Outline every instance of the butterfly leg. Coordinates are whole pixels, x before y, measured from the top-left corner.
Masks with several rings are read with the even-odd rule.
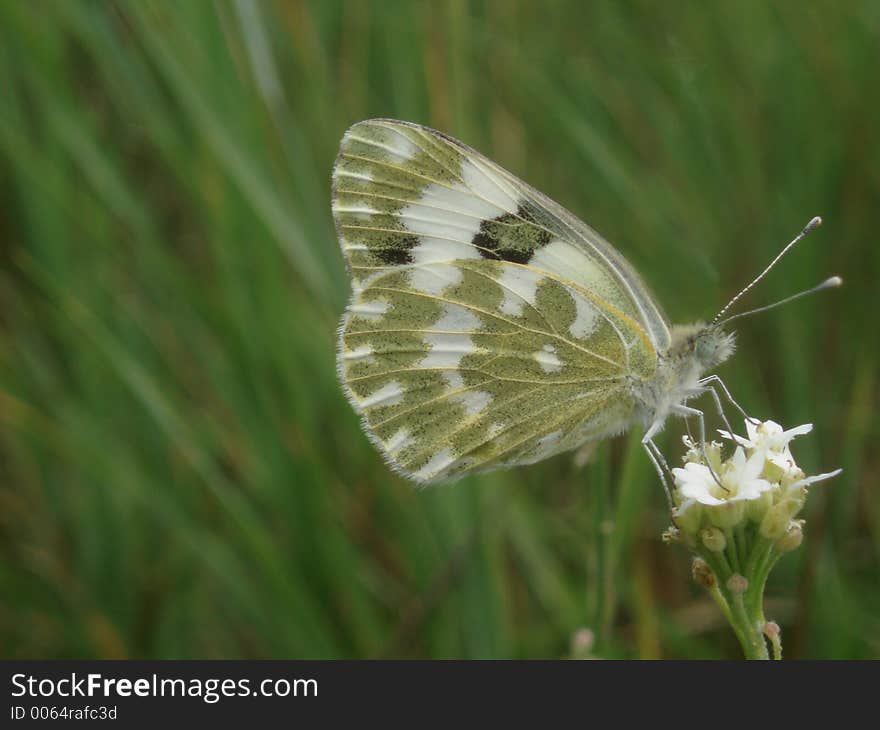
[[[728,433],[732,434],[733,430],[725,411],[719,395],[715,388],[710,385],[701,385],[702,392],[709,392],[712,396],[717,410],[724,424],[728,430]]]
[[[719,386],[727,400],[741,413],[743,417],[754,424],[759,424],[758,420],[748,415],[742,407],[732,396],[729,390],[723,381],[719,376],[713,374],[701,379],[699,385],[709,388],[714,393],[716,398],[718,398],[717,392],[714,386]],[[728,424],[728,428],[731,434],[732,432]]]
[[[700,447],[703,459],[717,485],[726,492],[730,491],[722,485],[722,483],[709,460],[705,449],[706,437],[705,421],[704,414],[701,410],[683,405],[679,405],[674,407],[674,411],[680,415],[687,416],[694,416],[698,419],[700,435]]]
[[[653,439],[656,434],[662,427],[662,421],[656,422],[650,426],[644,435],[641,442],[649,457],[654,465],[663,486],[666,497],[671,511],[673,510],[673,505],[669,483],[667,476],[671,479],[672,475],[669,466]]]
[[[671,513],[674,509],[669,483],[661,465],[661,459],[668,472],[669,468],[652,439],[646,433],[641,442],[644,448],[656,470],[662,484],[669,507]]]

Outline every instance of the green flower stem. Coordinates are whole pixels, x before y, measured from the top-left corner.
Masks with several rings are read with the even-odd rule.
[[[733,615],[740,627],[740,641],[747,659],[756,659],[765,660],[769,659],[768,649],[763,632],[764,621],[757,621],[750,615],[746,608],[743,594],[737,594],[731,597],[734,605]]]
[[[710,594],[717,604],[727,620],[729,624],[733,627],[739,638],[739,634],[737,631],[737,625],[733,618],[730,607],[717,584],[708,589]]]
[[[749,580],[749,587],[746,594],[746,601],[750,617],[756,621],[760,621],[762,626],[765,622],[763,611],[763,594],[769,573],[779,556],[773,550],[774,542],[758,535],[749,559],[747,573]]]
[[[727,549],[722,553],[710,551],[704,548],[698,549],[698,554],[711,568],[715,577],[715,584],[709,590],[737,637],[747,659],[770,659],[768,648],[763,629],[766,623],[763,612],[763,591],[769,571],[778,556],[772,554],[773,542],[756,536],[757,540],[751,551],[743,551],[743,555],[749,554],[748,561],[742,561],[746,566],[745,574],[731,568],[731,564],[737,565],[736,547],[734,541],[729,541]],[[730,578],[738,573],[749,581],[746,592],[733,592],[730,587]],[[774,658],[781,656],[781,644],[777,647],[778,637],[773,642]]]
[[[763,564],[772,551],[773,545],[773,541],[763,537],[756,531],[753,543],[746,566],[746,574],[753,576],[756,574],[759,564]]]
[[[746,560],[746,556],[749,555],[748,550],[748,540],[746,534],[746,528],[741,524],[734,529],[735,541],[738,552],[744,561]]]
[[[704,556],[704,552],[710,555],[712,559],[706,559],[706,562],[709,563],[718,578],[722,574],[727,576],[731,575],[733,571],[725,552],[714,552],[707,550],[699,554]],[[716,569],[716,562],[718,566]]]
[[[733,531],[731,528],[725,528],[724,532],[727,545],[726,552],[729,556],[729,561],[732,568],[735,572],[742,574],[742,570],[740,564],[739,553]]]
[[[732,574],[722,553],[699,549],[698,553],[710,567],[715,577],[715,583],[708,589],[710,594],[719,607],[738,638],[745,651],[747,646],[750,642],[748,636],[742,632],[743,622],[740,617],[734,615],[728,593],[722,586]]]
[[[717,584],[708,589],[710,594],[717,604],[733,630],[742,646],[745,647],[748,642],[748,638],[743,634],[740,628],[740,622],[734,618],[730,605]]]

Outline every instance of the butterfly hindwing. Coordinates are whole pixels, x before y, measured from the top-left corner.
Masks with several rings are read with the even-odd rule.
[[[613,262],[617,253],[597,237],[599,248],[583,237],[587,228],[560,207],[461,143],[417,125],[387,120],[361,122],[346,133],[334,171],[334,215],[355,290],[341,326],[339,362],[342,381],[369,434],[395,468],[414,480],[426,482],[498,467],[530,463],[623,428],[630,419],[633,405],[626,378],[649,375],[655,366],[657,342],[669,333],[634,272]]]
[[[464,472],[532,462],[575,447],[590,438],[619,429],[632,403],[625,386],[627,373],[647,370],[649,349],[629,318],[561,279],[506,262],[470,259],[397,268],[373,278],[356,294],[341,326],[340,369],[350,399],[364,419],[365,427],[395,467],[417,481],[433,481]]]

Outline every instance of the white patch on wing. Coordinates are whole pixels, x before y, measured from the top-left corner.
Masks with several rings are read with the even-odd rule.
[[[405,446],[409,440],[409,430],[405,427],[400,429],[385,442],[385,447],[388,452],[395,453]]]
[[[391,137],[388,144],[385,148],[391,151],[403,161],[409,160],[416,156],[421,149],[405,136],[400,134],[396,134]]]
[[[391,304],[386,300],[375,300],[367,302],[360,302],[351,306],[350,311],[353,315],[370,320],[376,320],[383,316],[388,310]]]
[[[609,289],[618,290],[609,274],[598,265],[593,258],[573,244],[562,240],[556,239],[537,250],[528,265],[556,274],[562,278],[574,282],[584,288],[606,296]]]
[[[462,213],[482,219],[492,219],[504,214],[505,210],[494,204],[478,197],[468,189],[457,183],[450,186],[438,185],[430,185],[424,189],[420,198],[417,202]]]
[[[419,362],[419,367],[430,367],[453,368],[459,366],[461,358],[477,350],[469,334],[482,326],[481,320],[468,309],[451,303],[445,303],[440,318],[432,327],[432,331],[425,332],[424,340],[431,348],[426,356]],[[452,388],[457,389],[463,387],[463,382],[460,374],[454,371],[443,373]]]
[[[562,369],[563,363],[556,354],[556,348],[550,344],[545,344],[542,349],[533,353],[532,356],[538,363],[545,373],[550,373],[557,372]]]
[[[574,300],[576,307],[576,317],[570,326],[569,330],[574,337],[580,339],[584,339],[593,333],[599,321],[599,314],[593,304],[586,298],[574,292],[570,292]]]
[[[504,298],[499,307],[502,313],[512,316],[520,316],[526,303],[534,306],[539,282],[545,277],[540,273],[529,268],[513,265],[502,266],[502,271],[496,282],[502,287]]]
[[[341,167],[337,167],[334,172],[336,177],[346,177],[361,180],[367,182],[373,182],[374,179],[370,173],[366,171],[355,172],[355,171],[345,169]]]
[[[467,416],[470,418],[478,414],[482,411],[492,402],[493,398],[491,394],[485,391],[466,391],[454,396],[454,400],[460,403],[465,407]]]
[[[403,397],[403,389],[399,382],[395,381],[391,381],[381,388],[360,401],[360,406],[365,409],[381,405],[386,407],[395,405],[401,402]]]
[[[545,458],[555,452],[558,446],[560,440],[564,432],[560,429],[544,436],[537,441],[532,455],[529,459],[539,460]]]
[[[419,235],[428,237],[433,236],[460,240],[470,242],[479,231],[483,219],[479,217],[431,208],[418,202],[413,202],[402,209],[398,214],[398,218],[408,230]]]
[[[362,360],[368,358],[374,354],[374,350],[371,344],[367,343],[344,353],[344,359],[347,361]]]
[[[446,447],[437,453],[420,469],[415,473],[415,477],[422,480],[426,480],[436,477],[453,464],[456,460],[450,448]]]
[[[469,189],[477,196],[491,203],[505,212],[512,213],[518,209],[518,203],[508,192],[495,183],[483,169],[478,167],[470,160],[463,158],[461,168],[462,178]],[[498,217],[498,213],[491,217]]]
[[[418,245],[411,249],[414,264],[425,264],[433,262],[445,262],[460,259],[480,259],[480,251],[468,242],[454,241],[441,238],[421,237]]]
[[[480,329],[482,325],[482,320],[469,309],[452,303],[445,303],[440,319],[432,326],[432,330],[443,331],[455,331],[472,332]]]
[[[387,141],[381,142],[374,140],[370,140],[353,133],[347,133],[343,141],[350,139],[387,152],[397,157],[399,160],[404,162],[414,157],[419,151],[419,147],[405,136],[401,134],[397,134],[389,135]]]
[[[357,243],[353,243],[349,242],[347,238],[344,237],[340,238],[342,251],[357,251],[368,250],[368,246],[364,244]]]
[[[429,368],[454,368],[458,367],[462,358],[466,355],[474,353],[476,349],[469,335],[464,334],[434,333],[429,332],[425,334],[424,340],[430,347],[428,354],[420,361],[418,367]]]
[[[479,251],[468,243],[435,238],[425,237],[411,251],[413,258],[413,265],[410,276],[410,285],[416,290],[433,295],[439,295],[448,287],[460,283],[463,275],[460,269],[446,262],[461,259],[472,259],[480,257]]]
[[[362,217],[377,214],[381,214],[381,212],[363,204],[343,205],[334,200],[331,205],[332,211],[337,214],[344,213]]]
[[[442,372],[442,376],[446,381],[450,390],[458,390],[464,387],[464,382],[460,372],[453,370],[447,370]]]
[[[429,295],[438,296],[448,287],[458,284],[462,279],[462,271],[456,267],[448,264],[434,263],[426,267],[412,267],[409,279],[410,286],[415,290]]]

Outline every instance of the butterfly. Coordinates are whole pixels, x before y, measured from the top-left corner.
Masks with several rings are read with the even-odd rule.
[[[670,415],[697,416],[705,442],[702,413],[685,402],[709,390],[723,415],[718,389],[739,408],[718,376],[702,376],[734,353],[734,336],[719,322],[671,326],[635,269],[601,236],[567,210],[470,147],[445,134],[411,122],[373,118],[356,124],[344,134],[332,174],[332,212],[354,292],[339,325],[338,370],[344,391],[362,421],[365,432],[395,471],[418,483],[434,483],[492,469],[530,464],[593,441],[615,435],[638,423],[644,430],[643,444],[663,481],[668,468],[653,439]],[[819,221],[815,219],[783,253]]]

